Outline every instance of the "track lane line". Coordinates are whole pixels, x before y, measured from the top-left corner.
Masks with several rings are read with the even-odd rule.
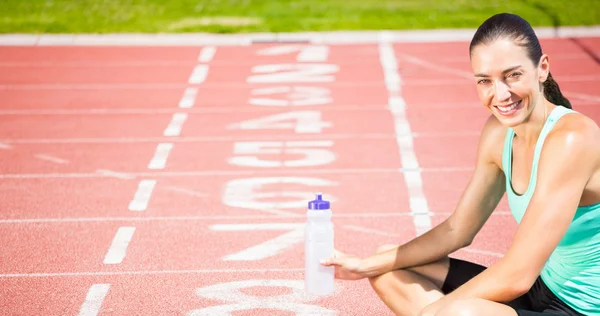
[[[153,190],[156,184],[156,180],[151,180],[147,179],[145,180],[141,180],[139,184],[138,183],[138,188],[135,194],[133,199],[129,205],[129,210],[138,212],[145,211],[148,206],[149,201]]]
[[[12,274],[0,274],[0,278],[32,278],[55,277],[78,277],[101,276],[120,276],[143,275],[158,275],[181,274],[229,274],[234,273],[238,274],[257,273],[288,272],[303,272],[305,268],[264,268],[262,269],[208,269],[186,270],[145,270],[131,271],[83,272],[71,272],[49,273],[30,273],[22,274],[18,273]]]
[[[201,51],[198,57],[198,62],[202,63],[206,63],[210,62],[214,58],[216,51],[216,47],[214,46],[205,46]]]
[[[100,83],[96,84],[92,83],[86,84],[46,84],[42,83],[38,84],[0,84],[0,90],[132,90],[136,89],[141,90],[171,90],[175,89],[180,90],[189,87],[189,84],[175,83],[155,83],[108,84]],[[410,80],[403,85],[430,85],[434,86],[443,85],[473,85],[472,80],[459,80],[454,79],[434,79]],[[369,86],[380,87],[383,81],[364,81],[341,81],[332,83],[328,83],[328,87],[362,87]],[[591,82],[600,81],[600,75],[562,75],[560,81],[563,82]],[[242,88],[246,89],[249,85],[254,86],[259,84],[237,83],[224,83],[214,83],[206,84],[206,88],[220,88],[225,89]],[[198,77],[202,73],[198,69],[199,72]],[[202,79],[200,77],[194,80]]]
[[[110,288],[110,284],[93,284],[89,289],[85,298],[85,300],[81,307],[78,316],[93,316],[97,315],[100,311],[103,302]]]
[[[402,235],[398,234],[390,233],[383,231],[379,229],[373,229],[361,226],[355,225],[344,225],[343,228],[354,231],[376,235],[388,237],[402,237]],[[412,216],[411,212],[406,215]]]
[[[126,180],[135,179],[135,176],[126,173],[111,171],[113,170],[102,169],[98,169],[97,168],[96,173],[103,176],[104,177],[114,177],[114,178]]]
[[[189,78],[188,81],[189,84],[199,84],[203,83],[206,79],[208,75],[209,68],[208,65],[204,64],[200,64],[196,65]]]
[[[429,208],[422,186],[421,169],[418,162],[413,143],[412,131],[406,113],[406,103],[402,96],[401,89],[402,79],[398,71],[398,63],[393,46],[389,42],[389,34],[383,31],[379,48],[380,60],[384,75],[384,79],[389,96],[389,108],[394,120],[394,127],[396,134],[399,134],[396,138],[401,159],[401,166],[407,170],[404,173],[404,177],[409,193],[410,208],[413,215],[413,223],[415,227],[417,235],[421,235],[430,229],[432,225]]]
[[[132,61],[134,60],[120,61],[116,60],[100,61],[93,60],[87,61],[71,61],[67,60],[43,61],[0,61],[0,67],[11,68],[42,67],[98,67],[96,68],[106,67],[182,67],[190,65],[190,61],[170,60],[158,60],[154,60]],[[551,58],[555,61],[579,60],[588,61],[590,57],[584,53],[567,53],[555,52]],[[246,67],[255,64],[251,62],[230,60],[220,60],[212,63],[211,68],[238,67]],[[336,60],[338,64],[351,66],[357,58],[367,58],[371,55],[358,53],[356,54],[349,54],[342,56],[336,56]],[[465,62],[465,56],[436,56],[436,60],[445,63],[461,63]],[[200,59],[200,53],[198,56],[198,62],[202,62]]]
[[[299,214],[259,215],[216,215],[194,216],[159,216],[137,217],[100,217],[78,218],[41,218],[19,219],[0,219],[0,224],[8,225],[13,224],[50,223],[62,224],[65,223],[72,223],[95,222],[103,223],[114,222],[140,222],[163,221],[201,221],[224,220],[267,220],[301,218],[305,214],[297,213]],[[388,213],[350,213],[333,215],[334,218],[386,218],[411,217],[413,213],[407,212],[392,212]],[[509,211],[495,211],[491,216],[513,216]],[[430,212],[430,215],[447,216],[451,215],[451,212]]]
[[[417,57],[405,53],[401,53],[398,55],[405,60],[416,65],[422,66],[422,67],[442,73],[447,74],[461,78],[470,80],[474,78],[473,74],[459,68],[445,66],[437,63],[433,63]]]
[[[104,258],[103,263],[109,265],[120,264],[124,259],[127,253],[127,249],[136,229],[135,227],[129,226],[125,226],[123,227],[119,227]]]
[[[183,127],[183,125],[187,118],[188,117],[186,113],[185,113],[178,112],[173,114],[172,118],[169,124],[162,134],[165,136],[179,136]]]
[[[34,157],[41,160],[47,161],[58,164],[65,164],[69,163],[69,161],[64,159],[49,155],[45,154],[36,154]]]
[[[156,148],[155,153],[153,157],[148,165],[148,169],[155,170],[160,169],[164,169],[169,155],[173,147],[173,143],[159,143]]]
[[[290,174],[299,175],[336,174],[353,174],[402,173],[408,174],[418,172],[458,172],[471,171],[475,168],[471,166],[457,166],[455,167],[423,168],[358,168],[324,169],[318,169],[304,170],[300,169],[283,171],[279,170],[225,170],[203,171],[173,171],[151,172],[132,172],[122,173],[122,175],[127,175],[134,178],[139,177],[161,177],[165,178],[172,177],[203,177],[226,176],[248,176],[265,175],[269,174],[273,175]],[[116,177],[116,175],[105,172],[87,173],[49,173],[27,174],[0,174],[0,179],[54,179],[70,178],[74,179]],[[144,187],[148,188],[155,184],[149,185],[149,181],[157,182],[154,180],[146,180]]]
[[[197,92],[197,88],[188,88],[180,100],[178,108],[168,107],[170,108],[77,108],[73,109],[65,108],[44,109],[42,108],[20,109],[12,109],[8,108],[0,109],[0,116],[57,115],[55,116],[70,115],[83,115],[96,116],[129,114],[150,115],[180,113],[181,109],[186,108],[185,113],[190,114],[228,114],[232,112],[239,113],[258,114],[265,113],[278,113],[282,109],[275,107],[266,107],[262,108],[252,107],[238,107],[239,103],[232,104],[226,103],[219,103],[223,106],[209,106],[197,108],[193,108]],[[383,105],[376,103],[359,105],[347,104],[343,105],[341,104],[328,108],[324,108],[320,111],[324,113],[346,112],[378,112],[389,111],[388,104]],[[449,102],[441,104],[437,102],[427,103],[413,104],[412,107],[422,109],[476,108],[479,109],[484,105],[474,101],[466,101],[462,102]],[[579,99],[578,106],[597,106],[600,101],[600,96],[588,94],[567,91],[563,91],[566,96]],[[293,106],[288,106],[289,109],[301,109],[301,107]]]
[[[323,135],[258,135],[256,136],[208,136],[204,137],[200,136],[172,137],[144,137],[87,138],[40,138],[18,139],[4,139],[5,144],[36,144],[40,143],[45,144],[52,144],[57,143],[66,144],[109,143],[145,143],[149,142],[154,143],[166,141],[177,142],[227,142],[272,140],[277,141],[281,140],[285,141],[308,140],[321,140]],[[399,136],[409,136],[423,138],[427,137],[432,138],[438,137],[477,136],[481,133],[476,130],[461,130],[453,132],[413,132],[412,135],[392,133],[388,134],[382,133],[348,134],[331,134],[327,135],[327,139],[394,139]]]
[[[181,99],[178,104],[179,108],[184,108],[188,109],[193,107],[196,101],[197,96],[198,92],[198,88],[191,87],[184,89],[184,93]],[[171,111],[173,110],[169,108]]]
[[[8,46],[16,45],[21,46],[106,46],[172,46],[181,47],[215,45],[213,46],[240,47],[248,47],[255,43],[268,42],[305,42],[311,44],[346,45],[351,44],[377,44],[381,39],[381,32],[366,30],[358,31],[262,33],[189,35],[185,34],[149,34],[145,35],[137,34],[128,35],[118,34],[45,34],[41,35],[31,34],[6,34],[0,35],[0,44]],[[417,30],[399,30],[387,31],[389,43],[410,43],[463,42],[470,41],[476,29],[471,28],[467,29]],[[600,26],[560,26],[558,27],[535,27],[534,30],[540,39],[559,39],[596,36],[600,33]]]

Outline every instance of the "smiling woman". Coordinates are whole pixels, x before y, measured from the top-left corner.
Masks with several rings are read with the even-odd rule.
[[[470,45],[471,64],[480,101],[491,113],[481,134],[475,170],[459,202],[451,216],[431,230],[404,244],[381,246],[373,256],[363,259],[337,252],[335,257],[324,261],[325,266],[335,266],[337,278],[352,280],[367,278],[382,301],[397,315],[445,316],[450,315],[600,315],[600,163],[600,128],[593,120],[571,109],[571,103],[562,96],[557,83],[550,77],[550,58],[543,53],[535,33],[528,22],[515,14],[497,14],[486,20],[477,30]],[[450,257],[452,253],[471,244],[506,192],[512,215],[518,224],[518,229],[505,256],[489,267]]]
[[[571,109],[571,102],[563,96],[558,85],[551,75],[548,55],[543,55],[541,46],[533,30],[526,21],[515,15],[496,15],[481,26],[472,39],[470,46],[471,61],[476,80],[479,97],[482,101],[499,114],[498,119],[508,126],[513,126],[522,122],[523,118],[530,116],[533,109],[533,104],[540,99],[527,98],[536,95],[533,90],[539,90],[543,87],[543,95],[548,102]],[[513,100],[509,103],[503,101],[510,100],[512,93],[519,95],[524,95],[526,99]],[[514,115],[525,107],[528,111],[521,111],[521,119]],[[524,49],[524,51],[514,49],[515,45]]]

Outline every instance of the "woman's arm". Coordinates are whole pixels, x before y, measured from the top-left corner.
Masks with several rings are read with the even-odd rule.
[[[506,302],[518,297],[528,291],[539,275],[546,262],[566,232],[573,218],[586,184],[598,167],[600,156],[600,133],[596,125],[592,123],[582,124],[581,120],[565,117],[563,123],[547,136],[539,162],[537,183],[535,191],[506,256],[476,277],[442,299],[446,302],[457,299],[479,298],[499,302]]]
[[[487,121],[482,132],[479,143],[475,170],[452,215],[434,228],[409,242],[385,252],[379,253],[362,260],[360,271],[365,277],[373,277],[393,270],[421,265],[436,261],[461,248],[468,246],[485,223],[498,204],[505,191],[505,178],[500,167],[503,146],[506,130],[492,115]]]

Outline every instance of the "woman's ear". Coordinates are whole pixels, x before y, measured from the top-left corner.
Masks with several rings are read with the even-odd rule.
[[[550,70],[549,57],[545,54],[543,54],[540,59],[539,66],[538,65],[539,82],[542,83],[546,81],[550,72]]]

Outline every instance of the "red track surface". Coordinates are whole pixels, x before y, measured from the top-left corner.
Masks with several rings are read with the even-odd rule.
[[[339,291],[329,298],[307,298],[302,294],[303,244],[294,231],[301,230],[307,200],[319,190],[332,200],[336,233],[336,248],[365,257],[381,244],[404,242],[417,234],[410,212],[409,193],[396,136],[394,116],[386,106],[389,97],[377,45],[330,46],[326,61],[317,62],[337,67],[327,82],[254,82],[261,65],[278,64],[298,65],[297,52],[274,55],[260,54],[275,44],[244,47],[217,47],[214,57],[199,63],[202,48],[54,47],[0,47],[0,190],[2,194],[0,230],[0,307],[9,314],[80,315],[203,315],[200,310],[216,316],[216,311],[239,310],[235,315],[282,314],[303,310],[311,314],[325,308],[343,315],[390,315],[365,281],[337,282]],[[433,226],[452,212],[471,173],[479,131],[488,113],[478,103],[469,72],[467,43],[393,44],[415,152]],[[571,40],[545,40],[543,44],[552,61],[552,73],[576,108],[600,122],[598,85],[600,66]],[[516,227],[505,200],[471,247],[456,254],[486,265],[495,261],[506,249]],[[231,124],[292,111],[314,111],[331,124],[318,132],[309,126],[309,133],[287,129],[237,129]],[[316,87],[323,103],[301,106],[297,103],[302,91],[268,95],[270,87]],[[108,263],[103,262],[119,229],[134,229],[121,261]],[[285,234],[296,235],[280,249],[266,247],[236,260],[225,259]],[[290,141],[309,141],[312,148],[322,149],[305,165],[293,163],[302,156]],[[205,81],[188,82],[198,63],[209,68]],[[600,38],[579,40],[598,55],[600,51]],[[159,163],[153,162],[160,143],[172,145]],[[289,106],[260,106],[260,98],[274,98]],[[142,183],[153,183],[147,201],[137,192]],[[272,151],[262,154],[243,151],[244,146],[262,146]],[[196,89],[187,106],[179,106],[186,89]],[[276,162],[272,165],[258,166],[244,155]],[[100,300],[85,296],[99,285]],[[212,286],[217,287],[211,295],[199,289]]]

